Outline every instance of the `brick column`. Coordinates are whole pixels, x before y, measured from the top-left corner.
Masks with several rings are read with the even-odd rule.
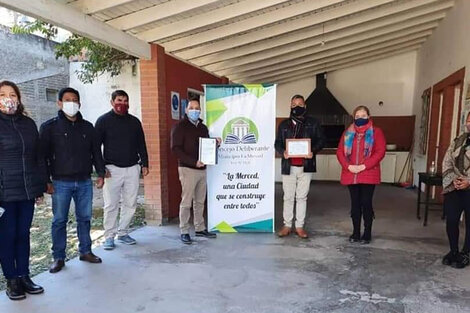
[[[151,47],[151,60],[141,60],[140,65],[142,121],[146,138],[149,160],[150,174],[144,180],[146,211],[145,209],[147,223],[155,225],[161,225],[163,221],[163,217],[168,215],[169,204],[167,163],[168,148],[167,127],[167,113],[165,75],[165,52],[163,47],[153,44]]]

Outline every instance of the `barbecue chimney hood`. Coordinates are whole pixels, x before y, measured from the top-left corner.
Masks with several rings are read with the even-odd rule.
[[[306,100],[307,110],[308,114],[315,117],[320,120],[321,124],[345,125],[350,119],[349,113],[345,110],[341,104],[329,90],[327,87],[326,73],[322,73],[316,75],[316,87]]]
[[[316,75],[316,89],[310,94],[306,100],[307,112],[308,115],[312,116],[318,120],[322,126],[326,139],[326,148],[336,148],[339,142],[340,137],[345,129],[352,121],[352,117],[335,97],[327,88],[326,73],[322,73]]]

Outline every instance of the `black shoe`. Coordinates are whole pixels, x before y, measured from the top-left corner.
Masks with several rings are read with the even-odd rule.
[[[6,293],[8,297],[12,300],[21,300],[26,298],[26,296],[20,281],[17,277],[13,279],[8,279],[7,282],[7,286]]]
[[[369,235],[363,235],[360,240],[360,243],[363,244],[370,244],[371,240],[371,236]]]
[[[189,234],[181,234],[181,241],[185,244],[192,244],[192,241]]]
[[[458,252],[455,252],[451,251],[443,257],[442,262],[443,265],[447,265],[449,266],[455,263],[457,259]]]
[[[464,248],[461,250],[461,254],[462,254],[468,258],[470,257],[470,253],[468,249]]]
[[[195,232],[196,237],[201,237],[212,238],[216,238],[217,236],[216,234],[212,232],[208,232],[207,230],[202,230],[204,231]]]
[[[44,292],[44,288],[36,284],[32,281],[28,275],[25,276],[23,276],[19,277],[19,279],[24,291],[29,294],[39,294]]]
[[[469,265],[470,261],[469,256],[465,253],[458,253],[456,257],[455,262],[450,265],[455,268],[460,269],[464,268]]]
[[[349,238],[349,242],[353,243],[361,241],[360,240],[360,235],[358,234],[352,234]]]

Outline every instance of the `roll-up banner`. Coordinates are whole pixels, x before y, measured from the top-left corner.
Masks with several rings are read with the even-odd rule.
[[[205,121],[211,137],[219,137],[223,140],[218,150],[218,165],[207,166],[208,204],[208,227],[211,231],[226,232],[274,232],[274,194],[275,180],[274,171],[274,157],[276,93],[276,84],[248,84],[246,85],[205,85]]]

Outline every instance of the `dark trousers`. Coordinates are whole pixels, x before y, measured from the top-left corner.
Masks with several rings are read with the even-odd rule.
[[[372,205],[372,201],[375,188],[375,185],[369,184],[356,184],[352,185],[348,185],[351,201],[351,216],[353,224],[353,234],[359,237],[361,228],[361,219],[364,218],[364,235],[367,239],[371,237],[371,231],[374,214]]]
[[[458,247],[459,239],[459,229],[460,219],[462,212],[465,212],[465,223],[466,233],[464,246],[463,250],[469,251],[470,247],[470,190],[458,190],[450,192],[444,195],[444,207],[446,218],[446,229],[449,241],[451,251],[455,252],[459,251]]]
[[[0,202],[0,206],[6,210],[0,219],[0,261],[5,278],[10,279],[22,276],[29,275],[30,240],[30,230],[32,222],[34,210],[34,200],[25,200],[27,201]]]

